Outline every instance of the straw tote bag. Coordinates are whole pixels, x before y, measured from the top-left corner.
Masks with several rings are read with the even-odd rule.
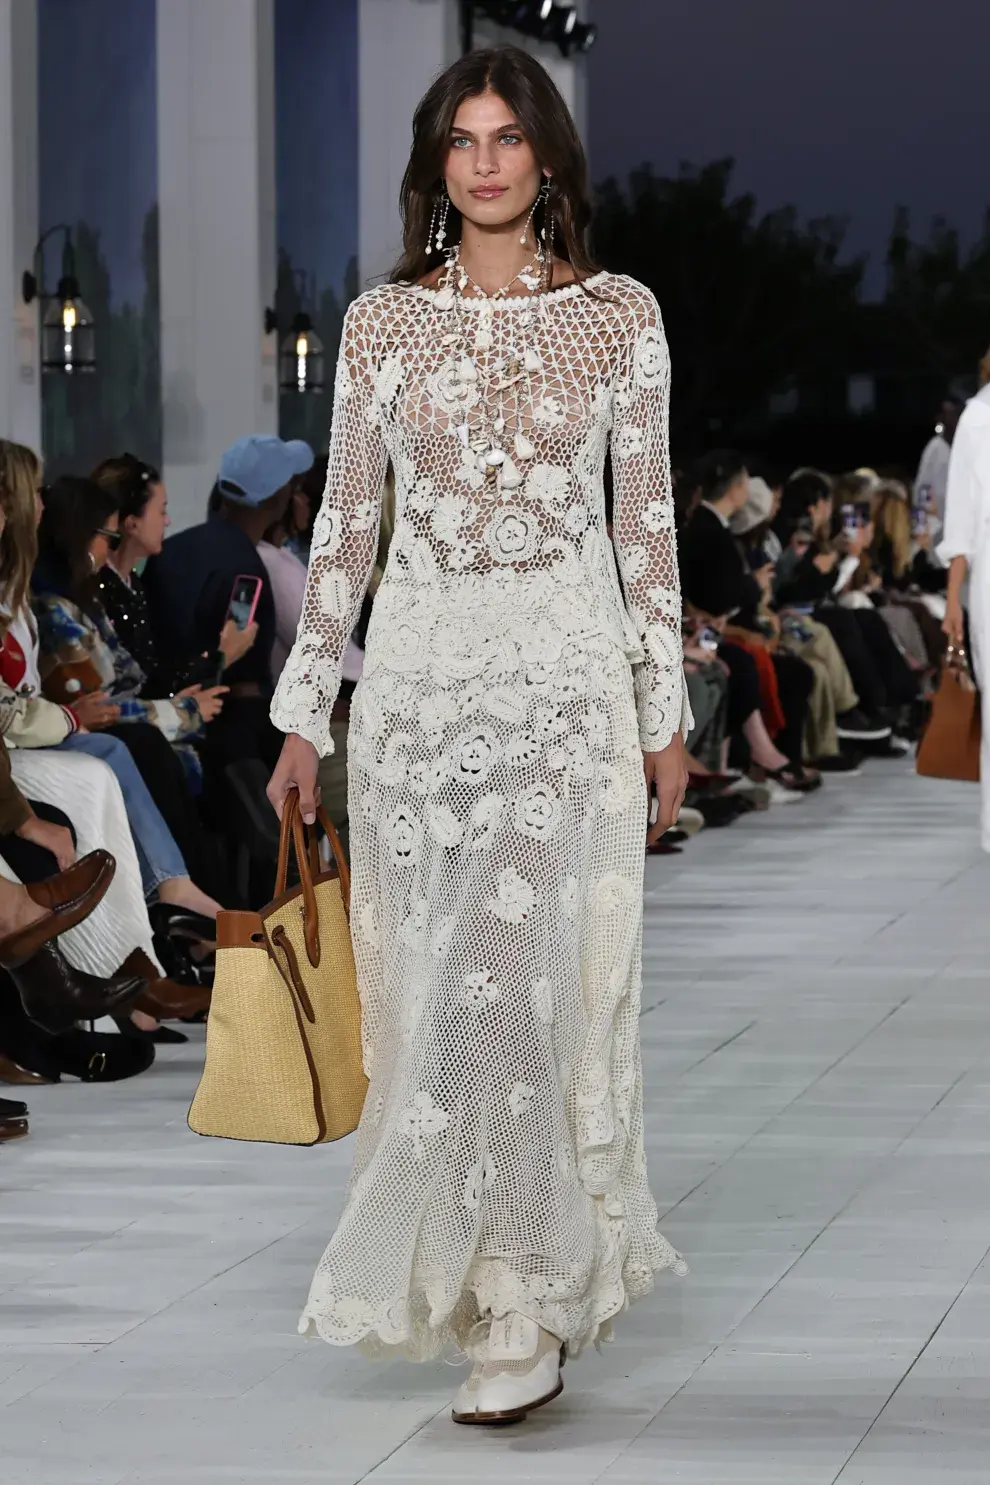
[[[980,781],[981,720],[980,696],[970,672],[965,650],[950,645],[928,722],[919,747],[916,766],[917,774],[938,778],[975,782]]]
[[[205,1068],[187,1120],[197,1134],[252,1141],[305,1145],[339,1139],[356,1129],[368,1086],[362,1067],[361,1013],[349,925],[349,871],[337,833],[323,809],[318,812],[337,865],[322,871],[315,828],[303,826],[296,790],[286,797],[283,814],[275,900],[261,912],[220,912],[215,982],[208,1021]],[[290,844],[295,849],[301,885],[286,891]]]

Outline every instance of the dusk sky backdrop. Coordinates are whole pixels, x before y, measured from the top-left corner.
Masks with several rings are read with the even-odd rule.
[[[592,0],[599,33],[590,61],[590,143],[593,178],[623,174],[647,160],[661,173],[675,173],[683,160],[697,165],[730,155],[738,161],[736,187],[754,191],[763,210],[791,202],[806,216],[830,213],[850,217],[849,249],[873,252],[872,289],[881,285],[880,263],[896,204],[909,206],[918,229],[942,213],[972,241],[990,204],[990,2],[984,0],[629,0]]]

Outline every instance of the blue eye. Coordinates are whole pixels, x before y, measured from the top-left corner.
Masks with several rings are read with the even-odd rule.
[[[451,148],[457,148],[463,145],[469,145],[470,141],[465,137],[455,137],[451,142]]]
[[[507,142],[514,145],[522,143],[521,135],[507,134],[500,137],[500,142],[504,143]]]

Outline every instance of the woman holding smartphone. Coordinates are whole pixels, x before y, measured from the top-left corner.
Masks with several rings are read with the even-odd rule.
[[[218,695],[224,672],[249,652],[257,636],[257,624],[253,620],[241,627],[233,617],[225,622],[214,649],[164,663],[157,652],[145,590],[136,566],[160,554],[170,523],[166,488],[157,470],[128,453],[104,461],[93,471],[92,480],[113,496],[117,503],[120,543],[109,555],[99,577],[100,601],[122,643],[144,669],[148,693],[172,695],[177,692],[195,697],[200,711],[211,706],[210,691]]]

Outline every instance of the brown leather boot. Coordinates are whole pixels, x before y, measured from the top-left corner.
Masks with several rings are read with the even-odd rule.
[[[136,1000],[144,987],[142,980],[133,976],[119,977],[103,980],[72,967],[55,943],[43,943],[31,958],[8,966],[8,972],[16,987],[25,1013],[34,1023],[54,1034],[67,1031],[79,1020],[94,1020],[121,1010]]]
[[[141,993],[131,1007],[159,1019],[170,1017],[187,1017],[209,1009],[211,992],[202,988],[183,985],[162,976],[153,962],[143,950],[137,948],[127,957],[117,974],[140,977],[145,982]]]

